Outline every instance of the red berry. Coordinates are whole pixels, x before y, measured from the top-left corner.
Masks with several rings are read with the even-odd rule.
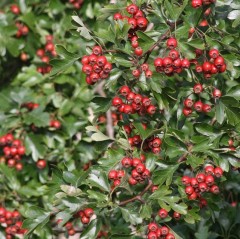
[[[205,181],[207,185],[208,186],[212,186],[214,183],[214,177],[211,175],[207,175],[205,179]]]
[[[90,222],[90,218],[85,216],[84,215],[81,219],[81,222],[84,224],[88,224]]]
[[[132,114],[133,110],[133,107],[131,105],[127,105],[125,104],[124,106],[123,113],[128,114]]]
[[[211,49],[209,52],[209,57],[214,59],[218,57],[219,55],[219,51],[216,49]]]
[[[191,178],[191,186],[195,188],[198,187],[198,182],[196,178]]]
[[[208,104],[203,104],[203,109],[202,107],[203,111],[203,112],[208,113],[211,111],[211,106]]]
[[[83,65],[82,70],[86,75],[90,75],[93,70],[92,66],[85,64],[87,65]]]
[[[137,48],[139,46],[138,41],[133,41],[132,40],[131,45],[133,48]]]
[[[202,0],[192,0],[192,4],[191,2],[193,8],[198,8],[202,6]]]
[[[184,100],[184,106],[188,108],[191,108],[192,107],[194,102],[192,101],[193,100],[188,98]]]
[[[92,50],[93,54],[98,56],[102,54],[102,48],[99,46],[94,46]]]
[[[200,184],[199,182],[199,188],[201,192],[205,192],[207,189],[207,184],[205,182],[201,182]]]
[[[141,174],[145,171],[146,168],[144,164],[140,163],[136,166],[136,171]]]
[[[190,200],[194,200],[198,197],[197,196],[196,192],[194,192],[190,195],[189,195],[188,199]]]
[[[114,97],[112,101],[112,105],[116,107],[118,107],[123,103],[121,98],[117,97]]]
[[[149,105],[147,109],[148,114],[152,115],[155,114],[156,110],[156,107],[153,105]]]
[[[218,68],[222,67],[225,63],[224,58],[220,56],[219,55],[216,59],[215,57],[214,64],[217,68]]]
[[[132,185],[136,185],[137,184],[137,180],[132,177],[131,176],[128,180],[129,184]]]
[[[152,72],[151,70],[147,70],[145,73],[145,74],[147,78],[151,78],[153,73]]]
[[[140,28],[146,28],[148,23],[148,20],[144,17],[139,17],[137,20],[137,26]]]
[[[161,209],[158,211],[158,215],[161,216],[159,217],[163,219],[167,217],[168,216],[168,212],[164,209]]]
[[[16,15],[20,14],[20,9],[18,5],[14,4],[10,6],[10,9],[12,13]]]
[[[132,71],[132,75],[137,78],[140,76],[141,72],[139,69],[136,69]]]
[[[205,176],[206,177],[204,173],[201,173],[197,174],[196,178],[199,183],[202,182],[206,181],[205,180]]]
[[[131,29],[135,29],[137,26],[137,20],[133,18],[129,18],[128,21],[129,25],[131,25]]]
[[[107,60],[105,56],[99,56],[98,55],[97,60],[96,62],[98,66],[103,67],[107,62]]]
[[[223,171],[222,168],[218,167],[217,166],[214,170],[214,172],[215,176],[219,178],[220,177],[223,175]]]
[[[179,58],[174,60],[172,65],[173,65],[174,68],[180,68],[182,65],[182,60]]]
[[[206,169],[204,169],[207,175],[213,175],[214,173],[214,167],[211,165],[209,165],[204,168]]]
[[[225,72],[227,67],[226,64],[224,64],[219,68],[218,69],[219,73],[221,73]]]
[[[135,55],[140,56],[143,54],[143,51],[141,47],[137,47],[134,51]]]
[[[156,223],[152,222],[153,223],[148,224],[148,230],[151,231],[156,232],[158,228],[158,225]]]
[[[196,72],[201,73],[203,70],[201,65],[197,65],[195,66]]]
[[[211,185],[210,191],[211,193],[218,194],[220,191],[218,186],[217,185],[213,185],[212,187]]]
[[[212,69],[212,64],[209,62],[204,62],[202,66],[202,69],[204,73],[210,73]]]
[[[163,59],[161,58],[156,58],[154,61],[154,66],[157,67],[162,67],[163,65]]]
[[[158,237],[156,232],[151,231],[151,232],[148,233],[148,239],[157,239]]]
[[[164,59],[163,57],[162,63],[164,67],[170,67],[171,66],[173,62],[171,58],[167,57],[165,57]]]
[[[47,164],[45,160],[41,159],[37,161],[37,167],[40,169],[44,169],[45,168]]]
[[[173,235],[174,234],[168,233],[165,238],[166,239],[175,239],[175,236]]]
[[[182,59],[181,64],[182,62],[182,67],[185,68],[189,68],[190,67],[190,63],[188,59]]]
[[[196,84],[193,88],[194,93],[198,94],[202,92],[203,90],[203,88],[201,84]]]
[[[161,230],[161,232],[162,236],[166,236],[169,232],[169,228],[165,226],[164,226],[160,228]]]
[[[104,65],[103,69],[104,73],[109,73],[112,69],[112,64],[109,62],[108,62]]]
[[[127,7],[126,9],[129,14],[136,14],[139,9],[137,6],[138,5],[132,4],[128,6]]]
[[[183,113],[186,117],[192,114],[192,109],[190,108],[183,108],[182,113],[183,111]]]
[[[108,178],[111,180],[117,179],[117,171],[115,170],[110,170],[108,174]]]
[[[222,94],[220,90],[215,88],[213,91],[213,97],[215,98],[219,98],[223,95]]]
[[[187,176],[183,176],[181,180],[184,186],[185,185],[187,185],[185,186],[190,185],[191,179],[191,178]]]
[[[176,48],[177,46],[177,40],[174,38],[169,38],[167,41],[167,47],[170,49]]]
[[[191,186],[187,186],[185,189],[185,193],[189,195],[190,195],[194,192],[194,188]]]
[[[86,217],[91,218],[93,216],[94,212],[92,208],[87,208],[83,211]]]
[[[175,211],[173,214],[173,217],[177,220],[179,220],[181,218],[181,214]]]
[[[128,168],[132,166],[133,160],[132,159],[128,157],[124,157],[121,162],[122,162],[122,166],[126,168]]]
[[[159,146],[163,143],[162,142],[160,138],[155,138],[152,142],[152,146],[156,148],[157,147],[161,147]]]
[[[179,58],[179,52],[174,49],[172,49],[171,51],[170,49],[169,56],[170,57],[174,60],[177,60],[175,59]]]
[[[202,112],[203,108],[203,103],[200,101],[198,101],[194,103],[194,109],[198,112]]]
[[[123,18],[121,14],[119,13],[115,13],[113,17],[115,21],[116,20],[121,20]]]
[[[119,170],[117,173],[117,177],[118,179],[122,179],[124,177],[125,173],[125,171],[123,170]]]

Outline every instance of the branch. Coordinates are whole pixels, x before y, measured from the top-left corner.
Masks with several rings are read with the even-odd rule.
[[[188,145],[188,149],[187,147],[188,151],[181,156],[178,160],[177,162],[180,163],[186,160],[187,155],[188,156],[192,149],[193,146],[190,142]]]
[[[144,58],[144,63],[146,63],[148,59],[152,52],[159,44],[160,43],[164,40],[167,39],[168,36],[170,32],[170,30],[167,31],[159,38],[157,42],[153,44],[151,48],[147,51],[145,52],[141,58],[143,58],[144,56],[145,60]]]
[[[123,206],[129,203],[137,200],[143,203],[145,202],[142,200],[142,196],[153,186],[153,184],[151,180],[149,180],[148,184],[142,192],[134,197],[126,200],[119,203],[119,206]]]

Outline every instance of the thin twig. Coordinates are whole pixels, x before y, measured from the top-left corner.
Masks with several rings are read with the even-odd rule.
[[[141,193],[137,195],[132,198],[126,200],[119,203],[119,206],[123,206],[129,203],[137,200],[143,203],[145,202],[142,200],[142,196],[153,186],[153,183],[150,179],[148,183],[148,184],[145,188]]]

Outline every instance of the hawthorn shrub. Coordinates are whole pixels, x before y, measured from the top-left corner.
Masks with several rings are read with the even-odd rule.
[[[109,1],[52,0],[48,1],[21,1],[4,1],[0,3],[0,52],[1,56],[0,127],[0,178],[1,182],[0,213],[0,238],[51,238],[70,237],[87,239],[102,238],[195,239],[239,238],[240,232],[239,226],[240,166],[240,81],[240,8],[238,0],[196,0],[168,1],[164,0]]]

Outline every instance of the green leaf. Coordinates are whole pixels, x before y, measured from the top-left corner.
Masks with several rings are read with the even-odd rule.
[[[65,192],[68,196],[72,196],[74,197],[79,196],[82,192],[80,189],[73,186],[65,185],[61,185],[60,187],[63,192]]]
[[[41,137],[35,134],[29,133],[31,134],[26,135],[25,140],[26,153],[27,155],[31,154],[35,162],[39,160],[37,159],[41,159],[44,158],[45,152],[46,152],[46,148],[41,144]]]
[[[237,100],[240,100],[240,85],[237,85],[233,87],[227,92],[226,96],[230,96]]]
[[[97,237],[98,233],[101,229],[101,221],[96,219],[92,220],[88,226],[84,230],[81,234],[81,239],[93,239]]]
[[[49,113],[45,112],[43,112],[43,108],[41,107],[37,107],[39,108],[35,109],[28,113],[24,114],[24,123],[28,125],[32,125],[32,124],[36,126],[37,127],[42,127],[49,126],[50,118],[50,117]]]
[[[205,47],[204,42],[200,39],[194,39],[186,43],[189,45],[193,47],[199,49],[203,49],[201,50],[205,49]]]
[[[122,215],[124,219],[127,222],[129,222],[133,225],[141,224],[142,222],[142,218],[140,218],[138,214],[131,210],[126,208],[121,208]]]
[[[158,185],[159,186],[163,185],[165,182],[168,187],[171,184],[173,175],[175,171],[176,171],[179,166],[178,164],[174,165],[164,165],[164,168],[159,170],[154,171],[153,176],[153,180],[154,184]]]
[[[53,67],[52,72],[51,70],[50,76],[56,75],[57,74],[61,72],[63,72],[69,68],[69,67],[73,65],[75,61],[77,61],[80,57],[79,55],[71,53],[64,48],[64,46],[60,45],[56,45],[56,49],[57,53],[61,58],[62,59],[54,59],[50,61],[50,63]]]
[[[34,207],[30,207],[27,211],[26,214],[28,218],[23,222],[22,228],[28,229],[27,233],[26,233],[24,238],[29,238],[29,237],[33,231],[39,228],[43,228],[48,222],[50,218],[50,212],[47,212],[40,208],[33,206]]]
[[[140,216],[144,219],[150,219],[152,215],[152,207],[148,204],[144,204],[141,209],[140,214]]]
[[[228,154],[227,155],[223,155],[219,156],[224,159],[223,160],[227,161],[234,167],[239,168],[240,166],[240,162],[239,158],[236,157],[232,155]]]
[[[224,104],[220,101],[219,100],[216,104],[216,112],[215,116],[218,123],[221,124],[223,123],[225,117],[224,108],[225,110]]]
[[[98,170],[95,169],[90,172],[92,173],[90,173],[87,181],[91,184],[90,185],[100,188],[100,189],[108,192],[110,190],[110,186],[108,181],[108,177],[107,177],[106,173],[102,172]]]

